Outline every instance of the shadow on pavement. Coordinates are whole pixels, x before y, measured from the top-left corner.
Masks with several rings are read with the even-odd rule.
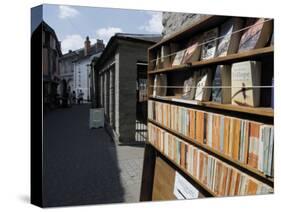
[[[121,184],[115,144],[112,142],[110,137],[103,128],[92,130],[88,128],[89,118],[89,105],[74,105],[72,108],[60,109],[49,112],[44,117],[44,135],[43,153],[44,161],[43,165],[44,169],[43,174],[43,205],[46,207],[94,204],[115,203],[124,202],[124,190]]]

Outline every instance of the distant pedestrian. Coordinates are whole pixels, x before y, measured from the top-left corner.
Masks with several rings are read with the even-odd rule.
[[[76,93],[73,89],[71,97],[72,99],[73,104],[77,103],[76,102]]]
[[[81,101],[83,104],[83,98],[84,94],[82,90],[81,89],[78,95],[78,104],[81,104]]]

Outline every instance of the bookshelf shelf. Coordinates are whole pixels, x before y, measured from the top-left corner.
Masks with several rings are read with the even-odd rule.
[[[255,60],[257,60],[265,56],[271,55],[275,52],[273,46],[269,46],[271,47],[259,48],[261,49],[256,49],[246,52],[238,53],[222,57],[218,57],[202,61],[191,62],[190,64],[183,64],[178,66],[160,69],[152,71],[149,71],[148,74],[154,74],[166,72],[179,71],[186,71],[187,69],[203,67],[203,66],[207,66],[219,64],[227,64],[239,61],[250,60],[250,59]]]
[[[272,178],[265,175],[261,172],[249,166],[238,161],[233,160],[232,158],[214,149],[200,143],[195,140],[185,136],[180,133],[179,133],[176,131],[166,127],[151,119],[148,119],[148,121],[161,128],[173,134],[187,142],[193,145],[210,153],[222,159],[223,160],[233,164],[236,168],[241,169],[244,171],[247,170],[248,172],[249,173],[255,176],[257,176],[262,180],[268,184],[272,185],[273,181],[273,179]]]
[[[197,105],[198,107],[215,109],[222,110],[233,111],[256,115],[260,116],[271,117],[273,118],[274,116],[274,112],[273,108],[269,107],[251,107],[243,106],[228,104],[222,104],[210,101],[206,102],[193,101],[197,104],[194,104],[186,102],[180,102],[180,103],[188,105]],[[161,100],[172,103],[175,103],[178,102],[171,99],[180,99],[180,98],[175,96],[165,97],[155,97],[151,96],[148,98],[155,100]]]

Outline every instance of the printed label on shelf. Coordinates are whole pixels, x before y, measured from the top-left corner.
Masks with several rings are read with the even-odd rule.
[[[175,176],[174,191],[175,192],[173,192],[177,199],[193,199],[198,198],[199,194],[199,191],[190,183],[182,176],[177,172],[176,172]]]

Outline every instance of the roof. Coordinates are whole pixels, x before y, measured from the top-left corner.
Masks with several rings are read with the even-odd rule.
[[[89,54],[86,56],[82,55],[84,56],[79,57],[81,56],[77,55],[77,59],[76,57],[72,62],[75,62],[79,60],[82,60],[90,58],[91,61],[93,58],[97,58],[101,56],[102,52],[101,50],[101,52]],[[84,52],[82,53],[84,54]]]
[[[139,34],[121,33],[116,33],[115,35],[111,37],[99,59],[96,62],[95,66],[98,66],[106,57],[111,50],[112,46],[114,46],[115,42],[118,40],[125,40],[134,42],[151,44],[152,45],[156,43],[161,40],[162,36],[159,34]]]
[[[90,47],[88,54],[85,57],[84,50],[85,49],[84,47],[67,53],[62,55],[61,59],[67,58],[69,57],[73,57],[75,58],[74,61],[85,59],[90,57],[94,55],[95,57],[99,57],[104,49],[104,46],[103,48],[99,48],[97,47],[97,43],[93,44]]]
[[[124,38],[138,40],[144,41],[151,42],[155,43],[161,40],[162,36],[159,34],[138,34],[122,33],[117,33],[116,32],[115,37],[120,38]]]

